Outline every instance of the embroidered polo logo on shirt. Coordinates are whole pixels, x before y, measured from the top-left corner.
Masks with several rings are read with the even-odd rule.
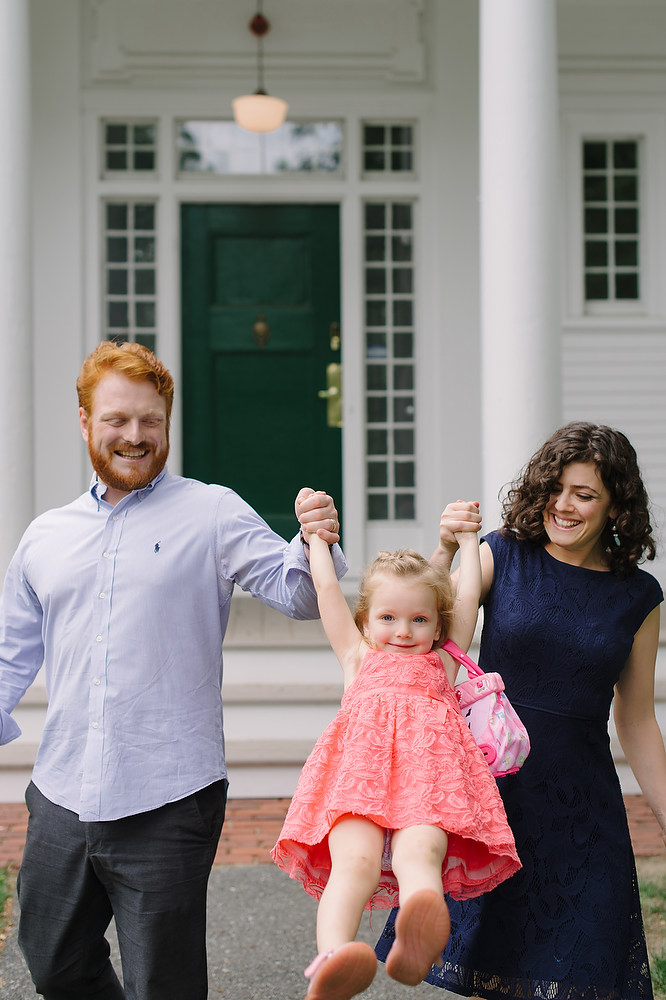
[[[154,553],[159,553],[160,549],[160,543],[159,541],[155,543],[154,548]]]

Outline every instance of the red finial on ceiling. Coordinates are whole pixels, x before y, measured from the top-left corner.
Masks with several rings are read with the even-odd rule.
[[[270,25],[268,21],[262,13],[258,11],[249,23],[249,29],[251,33],[260,38],[266,34],[267,34],[270,29]]]

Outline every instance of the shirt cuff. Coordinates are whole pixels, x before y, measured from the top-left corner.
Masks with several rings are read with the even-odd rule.
[[[310,574],[309,564],[304,545],[299,532],[289,543],[289,548],[295,564],[298,568]],[[342,550],[338,542],[330,548],[337,579],[341,579],[347,572],[348,566]]]
[[[0,708],[0,745],[6,744],[21,736],[21,729],[13,718],[6,712]]]

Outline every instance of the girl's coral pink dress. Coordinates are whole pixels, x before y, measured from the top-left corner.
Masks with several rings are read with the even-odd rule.
[[[315,745],[303,769],[280,835],[272,853],[273,860],[318,900],[327,882],[331,865],[327,840],[330,829],[343,814],[364,816],[389,831],[420,824],[437,825],[449,834],[448,851],[442,870],[443,889],[459,900],[484,893],[506,879],[521,867],[496,783],[460,712],[457,699],[437,652],[408,657],[378,650],[369,650],[353,683],[344,694],[339,711]],[[390,865],[390,853],[385,850],[379,886],[365,908],[387,909],[399,904],[398,887]]]

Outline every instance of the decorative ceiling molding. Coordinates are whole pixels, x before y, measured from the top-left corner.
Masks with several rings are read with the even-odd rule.
[[[141,84],[145,86],[198,86],[227,80],[235,85],[254,79],[256,54],[255,41],[247,27],[255,8],[251,0],[132,0],[85,0],[84,37],[88,86]],[[265,0],[264,11],[272,26],[264,52],[267,77],[272,87],[284,81],[307,82],[308,86],[329,86],[332,81],[342,89],[359,85],[424,84],[426,75],[422,20],[425,5],[433,0]]]

